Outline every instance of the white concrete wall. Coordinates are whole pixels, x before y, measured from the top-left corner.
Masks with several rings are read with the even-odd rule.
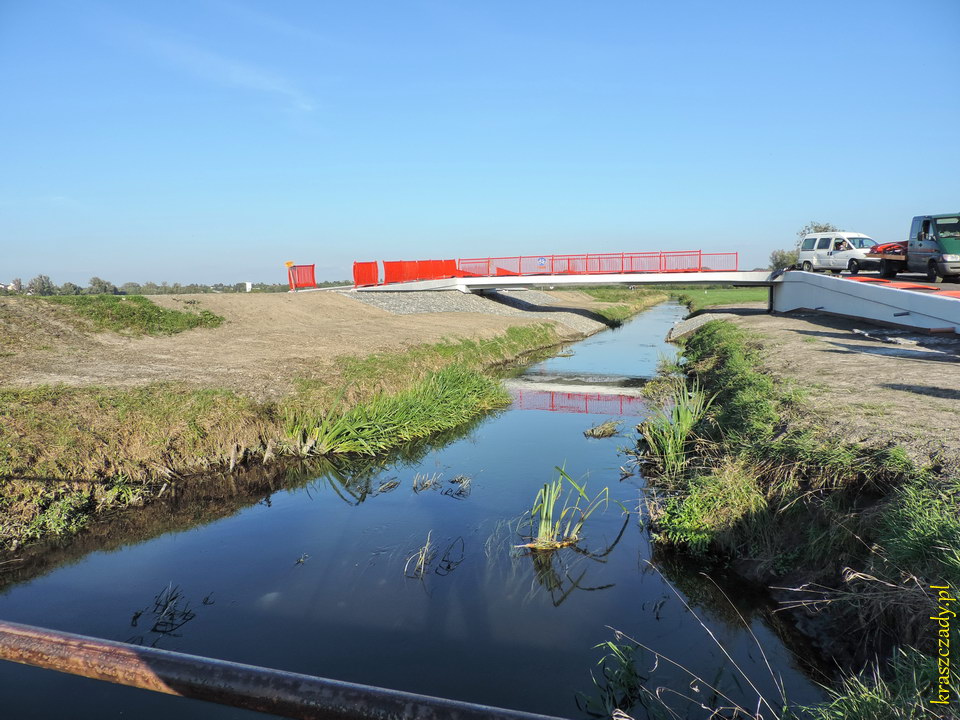
[[[960,298],[938,297],[934,294],[886,287],[879,283],[860,282],[807,272],[793,271],[784,274],[773,286],[773,308],[777,313],[804,309],[831,313],[926,330],[952,328],[954,332],[960,331]],[[945,286],[945,289],[960,289],[958,286]]]

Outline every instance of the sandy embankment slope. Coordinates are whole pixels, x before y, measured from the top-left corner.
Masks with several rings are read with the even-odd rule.
[[[547,321],[543,313],[503,314],[500,305],[489,300],[490,312],[422,312],[415,314],[394,314],[337,292],[309,292],[296,294],[212,294],[150,297],[161,306],[195,311],[204,309],[226,318],[221,328],[197,329],[165,337],[125,337],[112,333],[89,334],[77,330],[64,309],[27,298],[0,298],[0,334],[6,335],[0,354],[0,385],[21,386],[44,384],[135,386],[160,381],[174,381],[202,387],[230,388],[260,399],[286,394],[294,377],[320,375],[342,355],[362,355],[445,339],[488,338],[504,332],[508,327]],[[556,301],[570,307],[588,308],[599,305],[580,293],[571,292]],[[573,339],[582,333],[560,322],[556,328],[561,337]],[[477,308],[479,298],[470,298],[469,308]]]

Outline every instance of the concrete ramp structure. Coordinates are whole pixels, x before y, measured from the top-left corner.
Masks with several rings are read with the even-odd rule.
[[[771,284],[771,310],[782,313],[800,310],[822,312],[840,316],[859,318],[876,323],[934,332],[947,332],[960,333],[960,288],[953,290],[951,285],[939,288],[917,283],[889,281],[870,277],[858,277],[843,278],[799,271],[785,273]]]

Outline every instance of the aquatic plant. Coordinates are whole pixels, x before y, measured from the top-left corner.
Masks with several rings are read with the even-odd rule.
[[[418,493],[431,488],[438,486],[441,477],[441,473],[434,473],[430,475],[423,473],[416,473],[413,480],[413,489],[415,493]]]
[[[647,458],[656,461],[664,475],[671,476],[681,473],[686,466],[688,457],[688,448],[693,430],[704,417],[712,404],[714,397],[708,397],[696,381],[689,387],[680,380],[675,385],[666,409],[658,408],[638,426],[647,449]]]
[[[591,514],[602,505],[606,507],[609,502],[609,488],[604,488],[591,500],[586,492],[585,485],[579,485],[560,467],[556,467],[559,475],[554,481],[545,483],[538,493],[529,514],[531,541],[518,546],[537,551],[549,551],[576,544],[580,538],[580,532],[584,524]],[[572,486],[568,491],[559,510],[558,505],[564,490],[564,479]]]
[[[599,424],[584,431],[583,433],[585,437],[594,438],[604,438],[613,436],[619,431],[621,423],[619,421],[611,420]]]
[[[460,474],[453,477],[449,481],[452,487],[445,488],[442,492],[442,494],[459,499],[464,499],[470,495],[472,484],[472,479],[468,476]]]
[[[433,559],[436,552],[432,542],[432,531],[429,531],[425,543],[415,553],[408,557],[404,569],[405,576],[414,579],[422,579],[426,573]]]

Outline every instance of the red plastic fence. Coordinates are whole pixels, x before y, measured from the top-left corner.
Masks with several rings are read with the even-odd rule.
[[[379,284],[379,275],[378,264],[375,260],[371,262],[354,262],[353,267],[354,287],[370,286],[374,286]]]
[[[515,408],[523,410],[540,410],[554,412],[630,416],[641,416],[647,414],[648,408],[643,398],[628,396],[598,394],[594,393],[571,393],[555,391],[525,390],[516,389],[512,391]]]
[[[458,275],[457,260],[394,261],[384,261],[384,284],[417,280],[426,280],[450,278]]]
[[[696,272],[736,271],[738,267],[738,253],[704,253],[700,251],[669,251],[663,252],[618,253],[575,255],[523,256],[477,258],[454,260],[401,261],[384,261],[384,284],[422,280],[478,276],[518,276],[537,275]],[[355,285],[378,283],[370,281],[358,282],[355,275]],[[357,265],[369,265],[369,263],[355,263],[355,273]]]
[[[288,268],[288,279],[291,290],[295,290],[301,288],[316,288],[315,273],[315,265],[310,265],[293,265]]]

